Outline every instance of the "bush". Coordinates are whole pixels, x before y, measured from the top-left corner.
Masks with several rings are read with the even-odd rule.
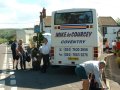
[[[8,41],[7,40],[2,38],[0,38],[0,43],[4,43]]]

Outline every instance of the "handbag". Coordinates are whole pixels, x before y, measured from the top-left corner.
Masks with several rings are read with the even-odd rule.
[[[30,54],[29,56],[27,52],[26,53],[26,61],[28,62],[32,61],[31,60]]]

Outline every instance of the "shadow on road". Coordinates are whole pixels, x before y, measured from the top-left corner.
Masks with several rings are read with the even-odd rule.
[[[16,85],[17,87],[26,88],[41,89],[45,89],[59,86],[72,83],[80,81],[79,80],[79,78],[75,75],[74,71],[74,67],[66,67],[52,68],[50,67],[47,71],[46,73],[42,73],[39,71],[27,70],[25,71],[21,70],[17,70],[13,71],[16,73],[14,73],[16,81]],[[10,76],[6,78],[7,83],[6,84],[6,85],[11,86],[13,86],[10,83],[11,78],[10,77]]]

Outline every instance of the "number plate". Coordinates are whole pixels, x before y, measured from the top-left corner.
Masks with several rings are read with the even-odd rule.
[[[77,57],[68,57],[68,60],[79,60],[79,58]]]

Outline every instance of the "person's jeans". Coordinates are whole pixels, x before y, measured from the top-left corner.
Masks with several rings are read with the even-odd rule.
[[[23,53],[21,54],[19,54],[20,60],[20,65],[21,69],[26,69],[26,65],[25,61],[26,63],[25,58],[25,54]]]

